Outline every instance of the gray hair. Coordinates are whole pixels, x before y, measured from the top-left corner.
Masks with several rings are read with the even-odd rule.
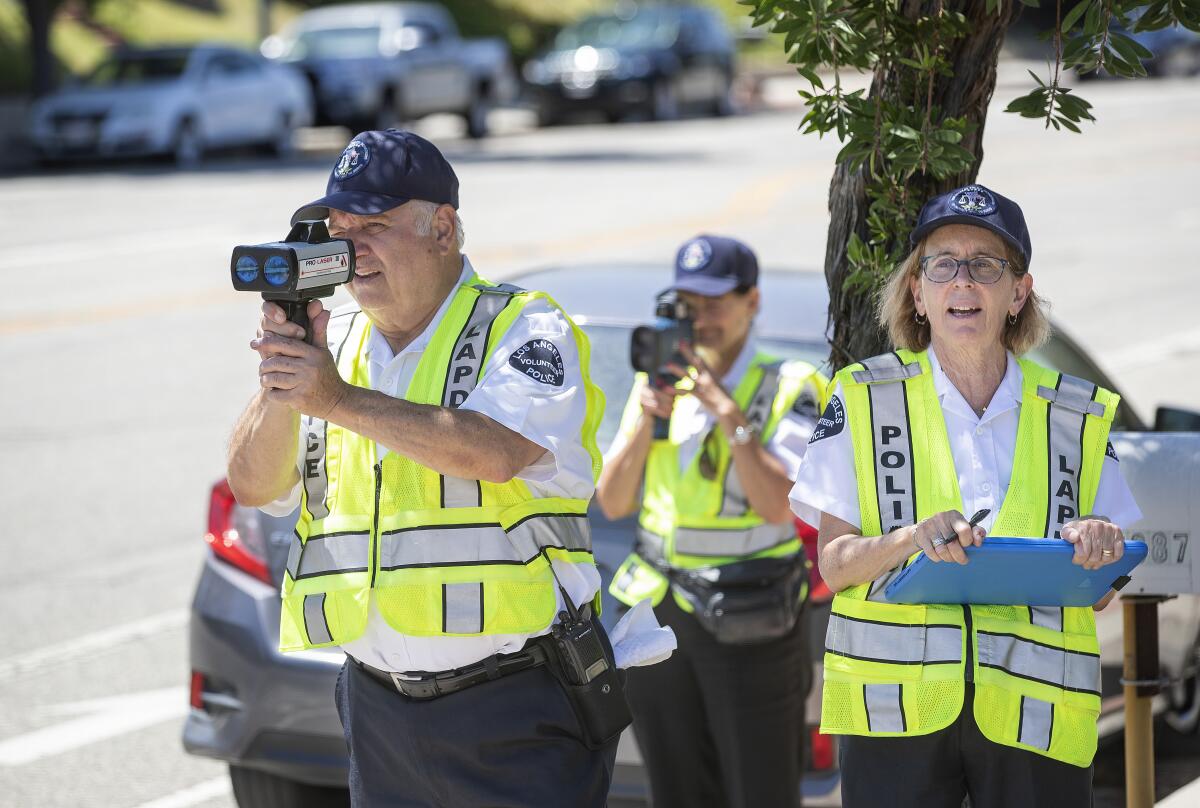
[[[436,203],[423,200],[411,200],[408,204],[414,208],[415,225],[417,234],[421,236],[431,235],[433,219],[440,206]],[[456,210],[455,215],[455,232],[457,248],[461,251],[465,242],[465,231],[461,217]]]

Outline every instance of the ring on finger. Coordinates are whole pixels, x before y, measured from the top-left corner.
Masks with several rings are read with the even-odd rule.
[[[942,535],[938,535],[931,540],[931,544],[934,548],[943,546],[948,543],[949,539]]]
[[[1114,555],[1114,551],[1111,549],[1104,549],[1100,552],[1102,557],[1111,557]]]

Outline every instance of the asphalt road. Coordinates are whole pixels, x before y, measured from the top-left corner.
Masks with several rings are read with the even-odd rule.
[[[321,194],[340,136],[317,132],[308,143],[317,148],[286,164],[242,156],[220,158],[197,172],[179,173],[162,166],[102,167],[0,180],[0,216],[7,225],[0,257],[0,368],[3,501],[9,502],[0,578],[0,805],[222,808],[233,804],[221,764],[184,756],[178,739],[186,707],[185,614],[201,556],[208,487],[222,472],[224,444],[233,419],[255,388],[255,356],[250,351],[258,302],[229,290],[226,269],[231,245],[280,238],[294,207]],[[539,265],[615,260],[660,261],[665,279],[676,244],[700,230],[740,236],[753,245],[765,266],[821,267],[827,226],[826,195],[837,143],[799,136],[795,109],[724,119],[527,131],[519,123],[481,145],[459,139],[451,122],[428,121],[424,129],[441,142],[460,175],[468,252],[479,271],[496,279]],[[1044,131],[1038,124],[1002,114],[1003,97],[988,124],[981,181],[1021,201],[1032,226],[1036,285],[1054,302],[1056,315],[1120,382],[1131,404],[1148,419],[1160,402],[1200,408],[1200,286],[1195,279],[1195,239],[1200,227],[1200,82],[1088,85],[1099,123],[1079,136]]]

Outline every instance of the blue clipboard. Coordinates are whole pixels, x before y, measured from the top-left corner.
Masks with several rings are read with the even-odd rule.
[[[969,564],[935,563],[923,554],[899,574],[885,589],[885,597],[889,602],[916,604],[964,604],[1052,606],[1091,606],[1106,594],[1117,579],[1128,574],[1147,556],[1147,545],[1143,542],[1126,540],[1124,554],[1120,561],[1095,570],[1087,570],[1072,563],[1075,546],[1065,540],[987,536],[981,546],[965,548]]]

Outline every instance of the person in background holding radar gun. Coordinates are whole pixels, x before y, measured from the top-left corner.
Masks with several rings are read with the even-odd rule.
[[[674,289],[668,289],[657,298],[655,311],[656,321],[653,325],[636,327],[632,333],[630,354],[631,364],[635,371],[646,374],[653,379],[653,388],[660,390],[667,390],[679,382],[680,378],[666,370],[668,364],[686,365],[686,359],[682,353],[683,346],[691,343],[694,337],[694,324],[686,302],[681,300]],[[669,419],[661,416],[653,416],[653,440],[664,440],[668,439]]]
[[[975,808],[1090,806],[1100,700],[1100,657],[1093,610],[1108,604],[1112,590],[1091,607],[888,602],[884,590],[920,557],[941,564],[968,564],[967,548],[985,546],[985,536],[1064,540],[1074,546],[1073,562],[1090,571],[1120,561],[1126,548],[1121,528],[1142,517],[1107,437],[1120,397],[1085,380],[1044,368],[1021,356],[1046,339],[1049,325],[1030,273],[1031,242],[1022,211],[1016,203],[976,183],[928,200],[911,235],[912,252],[894,272],[881,298],[879,317],[898,349],[842,369],[790,496],[795,513],[807,520],[819,520],[819,564],[835,596],[826,639],[821,731],[841,735],[842,805],[959,808],[967,795]]]
[[[674,630],[679,648],[665,663],[629,671],[629,694],[637,740],[647,767],[654,806],[662,808],[720,805],[784,808],[798,803],[804,732],[804,704],[810,668],[800,612],[807,595],[807,564],[786,497],[816,420],[826,380],[808,363],[782,360],[760,349],[752,324],[760,305],[757,259],[745,243],[704,234],[685,243],[676,256],[674,285],[657,302],[658,323],[634,333],[631,357],[639,373],[597,486],[597,502],[611,519],[640,510],[636,547],[614,575],[609,592],[631,608],[649,600],[660,623]]]

